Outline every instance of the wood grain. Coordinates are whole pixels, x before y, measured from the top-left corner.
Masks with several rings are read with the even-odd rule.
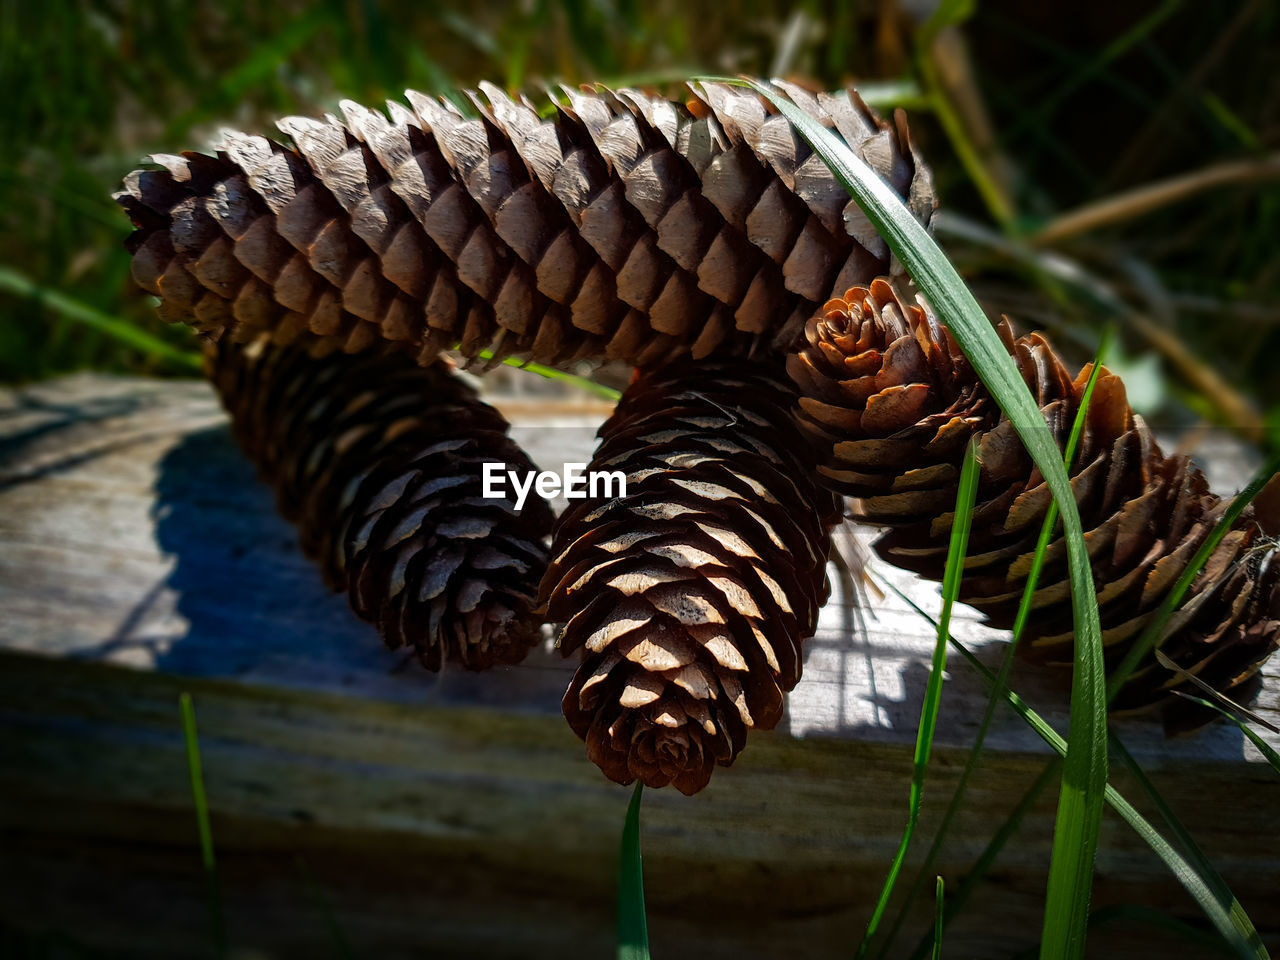
[[[326,956],[334,946],[295,861],[302,860],[360,956],[596,956],[611,950],[615,857],[628,791],[602,779],[558,713],[571,668],[548,645],[519,667],[434,678],[387,650],[320,581],[227,433],[224,418],[205,384],[84,376],[0,394],[0,921],[24,931],[55,931],[92,947],[150,957],[210,954],[176,699],[182,689],[194,693],[232,944],[258,957]],[[855,607],[837,583],[779,732],[755,736],[739,761],[696,798],[650,790],[642,813],[646,884],[655,957],[845,955],[859,935],[903,824],[914,734],[932,641],[931,627],[890,593]],[[1277,950],[1280,945],[1280,841],[1274,826],[1280,780],[1237,732],[1220,725],[1168,742],[1154,723],[1132,719],[1118,730]],[[1006,957],[1036,941],[1052,825],[1052,797],[1038,805],[946,942],[949,956]],[[951,890],[1048,757],[1020,721],[1002,711],[940,866]],[[1094,906],[1144,903],[1201,925],[1195,905],[1122,822],[1105,821]],[[954,660],[948,674],[920,836],[929,837],[963,763],[986,697],[974,672]],[[601,413],[521,397],[509,403],[516,438],[544,469],[588,459]],[[1124,918],[1097,927],[1090,956],[1203,956],[1203,946]],[[1022,668],[1014,687],[1064,730],[1065,676]],[[1222,439],[1201,451],[1215,489],[1237,488],[1248,464]],[[955,631],[995,663],[1003,639],[964,610]],[[934,610],[936,589],[874,562],[872,571]],[[1258,711],[1280,722],[1275,662]],[[1122,774],[1115,782],[1144,812],[1151,808]],[[927,922],[925,909],[914,916],[905,949]]]

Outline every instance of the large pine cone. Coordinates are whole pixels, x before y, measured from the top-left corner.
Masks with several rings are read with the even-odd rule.
[[[228,332],[239,342],[268,331],[275,341],[356,351],[384,338],[428,361],[457,345],[468,358],[486,349],[560,366],[579,358],[649,364],[678,354],[747,351],[763,338],[790,342],[818,306],[834,293],[886,271],[890,259],[886,244],[786,119],[770,112],[758,97],[733,87],[695,84],[688,107],[633,90],[567,90],[554,120],[542,121],[530,103],[482,83],[483,94],[469,94],[480,117],[468,120],[449,103],[408,92],[412,109],[390,102],[387,116],[344,102],[345,121],[289,118],[279,122],[292,147],[232,131],[225,134],[215,154],[155,155],[160,170],[134,171],[117,197],[138,228],[130,240],[135,280],[162,300],[160,314],[216,338]],[[870,112],[856,95],[813,95],[784,83],[797,105],[840,133],[927,223],[935,205],[929,173],[912,152],[902,114],[890,126]]]
[[[981,610],[995,627],[1011,628],[1051,494],[1018,438],[947,331],[922,299],[909,300],[883,279],[831,301],[806,327],[804,344],[788,360],[788,370],[799,388],[798,421],[820,457],[820,473],[832,488],[853,498],[852,516],[890,528],[876,543],[877,553],[894,564],[939,580],[944,569],[960,466],[968,439],[978,433],[982,473],[959,598]],[[1113,667],[1127,651],[1226,507],[1187,456],[1166,457],[1140,417],[1131,412],[1120,379],[1103,369],[1096,384],[1070,475],[1092,560],[1108,664]],[[1280,531],[1280,508],[1247,508],[1195,580],[1184,608],[1190,616],[1163,643],[1162,650],[1183,668],[1237,701],[1253,695],[1258,667],[1280,644],[1280,559],[1273,539]],[[1061,448],[1065,448],[1091,367],[1072,377],[1046,339],[1037,333],[1015,340],[1006,321],[999,331]],[[1021,649],[1037,659],[1070,661],[1073,633],[1065,546],[1060,534],[1050,545]],[[1164,703],[1166,720],[1174,728],[1208,716],[1191,714],[1169,691],[1190,688],[1152,660],[1132,676],[1115,703],[1121,709]]]
[[[334,354],[318,359],[295,347],[278,348],[261,339],[243,348],[225,339],[207,350],[209,374],[232,416],[232,431],[276,494],[281,513],[298,524],[301,544],[320,564],[330,587],[347,590],[354,612],[376,625],[389,647],[412,646],[425,667],[436,671],[446,659],[474,670],[521,660],[540,638],[541,616],[535,613],[538,585],[547,562],[546,544],[553,518],[547,503],[532,495],[519,513],[510,499],[482,498],[482,463],[497,460],[517,472],[534,469],[526,455],[506,436],[507,422],[442,364],[419,368],[411,358],[395,353]]]
[[[706,786],[715,763],[729,765],[743,748],[748,729],[774,727],[782,715],[783,696],[801,677],[801,642],[812,635],[827,589],[824,573],[831,527],[839,517],[838,500],[815,484],[813,460],[789,421],[795,393],[780,375],[780,363],[683,361],[654,371],[634,382],[600,432],[601,442],[589,469],[625,474],[626,496],[575,501],[557,522],[552,561],[543,584],[550,619],[567,622],[559,642],[566,655],[582,649],[582,661],[562,701],[565,715],[574,731],[586,741],[590,758],[614,781],[674,786],[688,795]]]

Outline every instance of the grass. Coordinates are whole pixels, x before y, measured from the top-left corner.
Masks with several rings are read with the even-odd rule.
[[[947,325],[984,384],[1009,419],[1051,491],[1063,519],[1075,629],[1074,664],[1071,700],[1072,729],[1062,779],[1049,876],[1041,955],[1046,960],[1083,957],[1094,862],[1103,807],[1107,765],[1105,678],[1098,609],[1081,523],[1062,459],[1036,404],[980,307],[945,255],[890,188],[836,136],[764,84],[751,84],[793,122],[865,213]]]
[[[195,814],[202,866],[206,880],[211,940],[216,957],[227,956],[227,941],[225,920],[223,910],[202,768],[193,702],[190,693],[183,692],[178,699],[193,806]]]
[[[958,486],[955,514],[951,532],[942,592],[942,607],[937,629],[937,637],[919,721],[908,801],[908,821],[857,952],[858,957],[866,956],[888,905],[918,822],[923,798],[923,787],[939,711],[951,613],[959,593],[979,475],[978,441],[974,437],[967,445]]]
[[[1280,470],[1280,450],[1268,458],[1246,487],[1231,502],[1182,572],[1145,629],[1121,662],[1112,672],[1108,681],[1107,699],[1112,700],[1139,665],[1162,641],[1176,609],[1183,599],[1192,582],[1240,514]]]
[[[637,781],[627,808],[621,842],[618,879],[617,940],[617,960],[649,960],[649,945],[643,885],[643,875],[640,842],[640,811],[644,785]]]
[[[1017,648],[1030,615],[1032,603],[1042,569],[1047,548],[1057,524],[1057,505],[1051,502],[1043,521],[1011,634],[971,750],[954,792],[937,830],[935,837],[904,904],[879,953],[882,957],[887,955],[926,876],[939,855],[951,824],[961,807],[969,781],[978,768],[988,732],[1003,693],[1007,688]],[[1082,396],[1063,457],[1064,465],[1069,469],[1074,459],[1093,393],[1109,343],[1109,337],[1101,345]]]
[[[1113,318],[1149,308],[1116,262],[1138,256],[1167,294],[1199,297],[1232,322],[1202,323],[1177,314],[1161,320],[1201,363],[1220,371],[1280,425],[1273,360],[1280,347],[1276,285],[1280,255],[1273,241],[1280,187],[1225,189],[1205,199],[1135,216],[1051,251],[1030,251],[1027,236],[1065,209],[1185,171],[1188,157],[1233,159],[1280,143],[1273,109],[1266,98],[1280,13],[1260,2],[1222,10],[1168,0],[1129,23],[1107,16],[1105,37],[1060,34],[1029,9],[1006,14],[981,4],[945,0],[922,32],[897,45],[888,27],[869,45],[864,13],[854,5],[746,3],[692,13],[674,2],[531,3],[500,10],[449,6],[426,14],[407,2],[258,5],[232,0],[217,9],[35,5],[0,0],[0,80],[12,94],[0,128],[0,379],[15,381],[81,368],[189,375],[200,363],[186,331],[165,326],[129,287],[125,219],[107,198],[121,176],[148,150],[200,145],[221,122],[262,130],[280,113],[322,113],[344,95],[372,103],[410,86],[439,90],[490,76],[517,87],[551,79],[670,84],[682,76],[713,72],[765,73],[797,12],[827,30],[794,30],[790,65],[831,87],[856,67],[876,107],[911,106],[914,137],[937,168],[947,207],[993,220],[1020,264],[983,252],[965,272],[987,290],[983,305],[999,310],[1001,288],[1037,288],[1057,309],[1063,328],[1090,340]],[[1089,909],[1088,883],[1103,798],[1143,835],[1210,917],[1225,942],[1251,949],[1248,931],[1210,870],[1179,833],[1177,851],[1108,785],[1105,702],[1139,660],[1136,653],[1104,690],[1073,506],[1063,508],[1082,623],[1069,742],[1060,802],[1044,955],[1076,955],[1102,912]],[[1019,167],[1007,196],[968,130],[957,89],[928,52],[935,36],[963,28],[1002,149]],[[639,846],[639,787],[627,810],[619,878],[619,945],[647,956]],[[936,953],[943,928],[1017,829],[1019,816],[1059,772],[1054,760],[966,878],[947,895],[936,885],[939,920],[916,954]],[[202,856],[210,883],[213,939],[223,943],[213,850],[190,699],[182,707]],[[934,305],[966,317],[984,378],[1002,364],[981,341],[980,316],[963,283],[936,261],[932,282],[954,297]],[[1183,370],[1169,375],[1190,408],[1227,422],[1237,415]],[[925,768],[916,768],[909,789],[910,821],[871,925],[882,919],[921,801]],[[1033,449],[1058,498],[1066,493],[1057,449]],[[999,702],[1018,705],[1002,663],[981,731]],[[1116,156],[1114,131],[1135,132],[1147,149]],[[1008,409],[1034,436],[1033,411],[1010,393]],[[1077,269],[1068,285],[1048,270],[1065,251]],[[937,698],[917,737],[917,760],[936,719]],[[1161,630],[1153,623],[1142,646],[1157,647]],[[898,235],[930,256],[929,241]],[[880,949],[886,956],[905,911]],[[1158,621],[1175,616],[1176,596]],[[951,815],[933,842],[940,850]],[[1232,719],[1264,749],[1245,721]],[[981,759],[982,734],[969,762]],[[1254,312],[1229,313],[1238,301]]]
[[[1220,704],[1187,694],[1179,693],[1187,700],[1204,708],[1213,710],[1219,713],[1227,720],[1237,727],[1259,752],[1276,773],[1280,775],[1280,754],[1256,733],[1249,724],[1245,722],[1230,711],[1223,708]]]
[[[1105,794],[1106,803],[1143,839],[1197,903],[1223,939],[1241,957],[1257,958],[1267,956],[1258,943],[1257,934],[1243,909],[1232,895],[1225,902],[1215,891],[1216,883],[1203,875],[1157,831],[1109,782]],[[1065,758],[1068,750],[1068,742],[1010,689],[1002,696],[1005,701],[1060,757]],[[951,636],[950,643],[989,685],[995,685],[995,675],[961,642]],[[933,623],[933,618],[900,593],[901,598]],[[998,847],[985,859],[988,867],[998,852]],[[1012,833],[1002,829],[1001,834],[1007,839]]]
[[[943,940],[943,926],[942,922],[945,906],[945,885],[943,877],[939,874],[936,878],[935,893],[935,917],[932,960],[941,960]]]

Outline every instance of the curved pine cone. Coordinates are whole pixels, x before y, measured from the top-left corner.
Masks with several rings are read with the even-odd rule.
[[[565,90],[554,120],[542,120],[529,102],[486,84],[469,95],[479,118],[467,119],[451,103],[408,92],[409,107],[389,102],[387,116],[344,101],[344,120],[288,118],[278,124],[294,146],[235,132],[225,133],[214,154],[155,155],[159,170],[134,171],[116,196],[138,228],[129,242],[136,282],[161,299],[160,313],[210,336],[246,341],[265,331],[278,343],[354,352],[384,339],[428,362],[454,346],[470,359],[486,350],[561,366],[577,360],[620,360],[645,366],[678,355],[746,351],[761,341],[791,342],[816,307],[835,292],[889,269],[888,247],[801,137],[755,95],[725,85],[694,85],[688,106],[632,90]],[[912,151],[901,113],[891,126],[872,114],[857,95],[816,95],[783,83],[795,103],[843,136],[928,223],[935,205],[929,173]]]
[[[1011,628],[1051,494],[1018,438],[945,328],[922,299],[909,300],[883,279],[834,299],[806,327],[804,344],[788,360],[788,371],[801,392],[796,418],[818,453],[821,474],[831,488],[854,498],[853,517],[888,527],[875,549],[887,561],[934,579],[943,576],[963,450],[971,435],[980,434],[981,475],[960,596],[1000,628]],[[1165,456],[1146,425],[1128,406],[1121,380],[1103,369],[1097,381],[1070,474],[1093,566],[1109,667],[1121,660],[1226,507],[1187,456]],[[1184,669],[1237,701],[1251,697],[1261,663],[1280,645],[1280,508],[1256,504],[1245,511],[1195,580],[1183,609],[1189,617],[1165,639],[1161,649]],[[1073,378],[1043,335],[1014,338],[1006,320],[999,331],[1060,447],[1066,447],[1091,365]],[[1036,659],[1070,662],[1073,631],[1064,542],[1060,535],[1050,544],[1021,649]],[[1161,703],[1171,728],[1206,721],[1169,692],[1191,687],[1152,660],[1133,675],[1114,704],[1123,710]]]
[[[223,340],[207,350],[209,376],[231,414],[234,435],[276,493],[281,514],[298,524],[301,545],[319,564],[331,589],[347,591],[354,612],[376,625],[388,647],[412,646],[425,667],[436,671],[446,659],[473,670],[520,661],[540,639],[541,617],[535,612],[538,585],[547,562],[546,544],[553,518],[547,503],[533,496],[518,513],[510,500],[482,498],[482,463],[496,460],[517,471],[534,469],[525,454],[506,436],[507,422],[442,364],[424,368],[397,353],[334,354],[318,359],[297,348],[280,348],[260,339],[245,347]]]
[[[789,420],[795,393],[775,371],[781,364],[683,361],[649,373],[629,386],[613,416],[604,425],[590,471],[618,471],[626,476],[626,496],[575,501],[556,523],[552,562],[542,585],[550,619],[566,622],[559,643],[565,655],[582,649],[582,660],[562,703],[573,730],[587,742],[588,755],[610,779],[695,792],[707,785],[715,763],[729,765],[743,748],[748,729],[774,727],[782,715],[783,693],[799,682],[802,641],[812,635],[828,590],[824,574],[831,526],[839,519],[839,501],[815,484],[812,460]]]

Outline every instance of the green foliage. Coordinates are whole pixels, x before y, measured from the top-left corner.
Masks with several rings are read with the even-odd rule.
[[[184,691],[179,698],[180,713],[193,806],[196,819],[202,867],[206,878],[212,944],[217,957],[224,957],[227,953],[227,940],[206,795],[192,697]]]
[[[946,0],[919,31],[878,4],[748,0],[706,7],[665,0],[578,0],[501,5],[415,4],[405,0],[286,0],[268,5],[232,0],[170,4],[0,0],[0,83],[8,96],[0,120],[0,264],[34,284],[125,322],[182,351],[192,348],[188,331],[164,326],[129,280],[129,260],[121,246],[130,226],[108,195],[147,152],[203,148],[223,124],[268,133],[278,115],[331,111],[344,95],[373,105],[410,87],[440,91],[484,78],[536,91],[544,81],[646,83],[677,93],[680,78],[700,73],[797,74],[829,88],[855,79],[877,108],[909,107],[913,139],[933,164],[948,211],[992,211],[991,198],[1008,193],[1010,223],[1028,227],[1094,196],[1220,159],[1275,148],[1277,128],[1267,95],[1280,15],[1270,4],[1165,4],[1131,15],[1073,16],[1071,32],[1058,29],[1052,7]],[[1166,319],[1207,362],[1276,404],[1279,385],[1265,371],[1280,342],[1277,248],[1271,235],[1280,205],[1280,185],[1217,192],[1201,204],[1178,205],[1111,232],[1152,264],[1170,296],[1196,306]],[[180,372],[161,352],[118,339],[110,328],[88,328],[43,301],[0,290],[0,381],[31,379],[81,367],[154,373]],[[971,49],[974,78],[994,124],[995,144],[977,142],[962,102],[940,92],[932,58],[913,58],[939,34],[961,29]],[[1007,310],[1008,264],[969,261],[965,274],[984,281],[984,306]],[[1101,323],[1092,306],[1077,298],[1055,308],[1074,330]],[[1080,246],[1091,268],[1107,274],[1116,247],[1090,239]],[[1130,136],[1143,148],[1117,151]],[[1014,173],[997,169],[995,156],[1002,155]]]
[[[909,909],[940,852],[950,826],[962,804],[969,781],[977,770],[992,720],[1007,686],[1017,648],[1030,613],[1048,545],[1057,525],[1058,513],[1056,503],[1050,503],[1043,522],[1016,616],[1010,641],[1007,646],[966,764],[929,850],[903,906],[880,951],[879,956],[886,956],[907,915]],[[1100,347],[1081,399],[1063,457],[1064,466],[1069,470],[1082,433],[1094,389],[1110,344],[1109,335]]]
[[[923,787],[939,711],[951,614],[959,592],[979,477],[978,443],[975,437],[967,445],[958,487],[956,506],[949,545],[943,587],[942,609],[937,628],[937,637],[918,728],[909,798],[908,821],[858,950],[857,957],[866,956],[888,904],[918,822],[923,799]],[[939,899],[941,895],[941,881],[939,877]]]
[[[897,196],[878,176],[835,135],[767,86],[749,82],[796,126],[863,210],[947,326],[1019,436],[1044,478],[1062,515],[1067,552],[1075,632],[1071,709],[1072,731],[1063,774],[1049,877],[1041,957],[1083,957],[1094,861],[1102,812],[1107,763],[1105,678],[1098,608],[1079,515],[1060,453],[1030,392],[973,296],[946,257]]]
[[[222,125],[271,134],[277,116],[331,112],[344,96],[372,105],[412,88],[443,92],[484,78],[534,90],[551,81],[652,84],[676,92],[680,80],[715,65],[766,74],[789,13],[783,2],[749,2],[696,14],[674,0],[642,5],[626,0],[548,2],[486,6],[456,2],[423,5],[404,0],[287,0],[269,5],[239,0],[158,3],[63,0],[41,3],[0,0],[0,87],[6,91],[6,108],[0,112],[0,265],[20,281],[0,288],[0,382],[41,378],[81,367],[160,374],[185,372],[186,364],[174,355],[194,351],[189,330],[166,326],[131,282],[129,258],[122,245],[131,225],[109,196],[149,152],[205,149]],[[800,69],[829,59],[821,44],[805,49]],[[848,35],[831,44],[844,73],[850,60]],[[29,290],[53,291],[85,309],[68,312],[46,293],[30,297]],[[909,87],[885,90],[882,106],[912,95]],[[85,324],[90,315],[120,322]]]
[[[1105,789],[1105,801],[1147,844],[1194,899],[1223,939],[1240,957],[1264,960],[1268,956],[1248,915],[1212,868],[1206,874],[1167,841],[1109,782]],[[1002,698],[1062,759],[1068,754],[1068,742],[1015,693],[1009,689]],[[950,643],[990,686],[995,684],[995,675],[962,643],[951,636]],[[979,861],[983,872],[989,868],[999,850],[1013,833],[1007,822]],[[1034,786],[1015,813],[1019,819],[1029,807],[1035,791]],[[931,622],[937,622],[912,601],[891,587],[906,603]],[[1058,762],[1054,761],[1042,774],[1042,780]]]
[[[1280,450],[1271,455],[1245,488],[1237,495],[1219,518],[1214,528],[1199,547],[1157,609],[1143,632],[1108,678],[1107,701],[1115,697],[1123,684],[1139,665],[1163,640],[1177,609],[1196,576],[1242,512],[1280,470]]]
[[[640,811],[644,785],[637,781],[627,809],[621,843],[618,880],[617,939],[617,960],[649,960],[649,946],[643,886],[643,876],[640,841]]]

